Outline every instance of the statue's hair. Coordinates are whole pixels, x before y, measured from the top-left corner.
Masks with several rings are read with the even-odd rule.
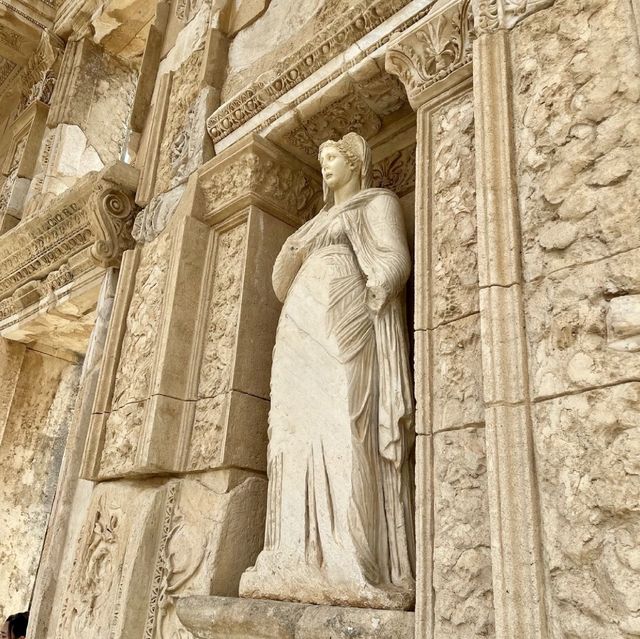
[[[361,189],[371,188],[372,179],[372,161],[371,150],[365,139],[361,136],[354,132],[350,132],[338,140],[328,140],[321,144],[319,148],[319,158],[324,148],[331,147],[335,147],[346,160],[351,169],[355,171],[359,169],[361,181]],[[327,184],[323,181],[323,189],[325,202],[329,199],[330,191]]]

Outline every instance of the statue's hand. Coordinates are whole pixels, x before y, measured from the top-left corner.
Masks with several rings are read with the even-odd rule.
[[[377,285],[367,285],[366,292],[365,302],[369,310],[372,314],[376,315],[380,312],[387,302],[388,298],[388,291],[383,286]]]
[[[302,244],[297,240],[289,238],[285,241],[285,245],[284,247],[287,253],[292,256],[297,256],[302,249]]]

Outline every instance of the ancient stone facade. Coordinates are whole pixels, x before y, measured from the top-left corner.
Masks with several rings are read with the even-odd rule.
[[[435,639],[627,639],[640,635],[640,8],[639,0],[0,0],[0,567],[0,617],[30,609],[29,639],[317,639],[350,637]],[[272,353],[282,306],[270,281],[274,263],[287,239],[319,212],[324,200],[319,145],[350,132],[363,136],[371,148],[372,186],[394,191],[406,227],[412,270],[398,305],[406,311],[415,407],[415,443],[406,459],[415,489],[415,605],[374,609],[354,597],[334,605],[240,597],[242,576],[262,551],[275,471],[268,462]]]

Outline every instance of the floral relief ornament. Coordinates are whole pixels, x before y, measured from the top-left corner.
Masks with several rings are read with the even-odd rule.
[[[492,32],[500,28],[513,28],[519,21],[535,12],[549,7],[553,4],[555,0],[474,0],[474,11],[476,18],[476,27],[478,31],[478,35],[485,33]]]
[[[457,69],[470,62],[472,55],[472,43],[474,36],[473,14],[470,0],[465,0],[453,4],[438,14],[428,17],[424,23],[401,38],[397,43],[390,46],[387,56],[386,69],[400,78],[405,86],[410,100],[414,98],[423,90],[448,76]]]

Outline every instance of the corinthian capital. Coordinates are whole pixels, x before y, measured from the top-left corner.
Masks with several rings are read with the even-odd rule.
[[[437,3],[432,11],[412,28],[402,33],[388,45],[385,66],[387,71],[398,76],[405,86],[410,103],[416,108],[432,95],[437,84],[438,92],[456,81],[461,73],[470,74],[470,69],[463,70],[470,63],[472,56],[472,41],[474,36],[471,0],[449,0],[445,2]]]

